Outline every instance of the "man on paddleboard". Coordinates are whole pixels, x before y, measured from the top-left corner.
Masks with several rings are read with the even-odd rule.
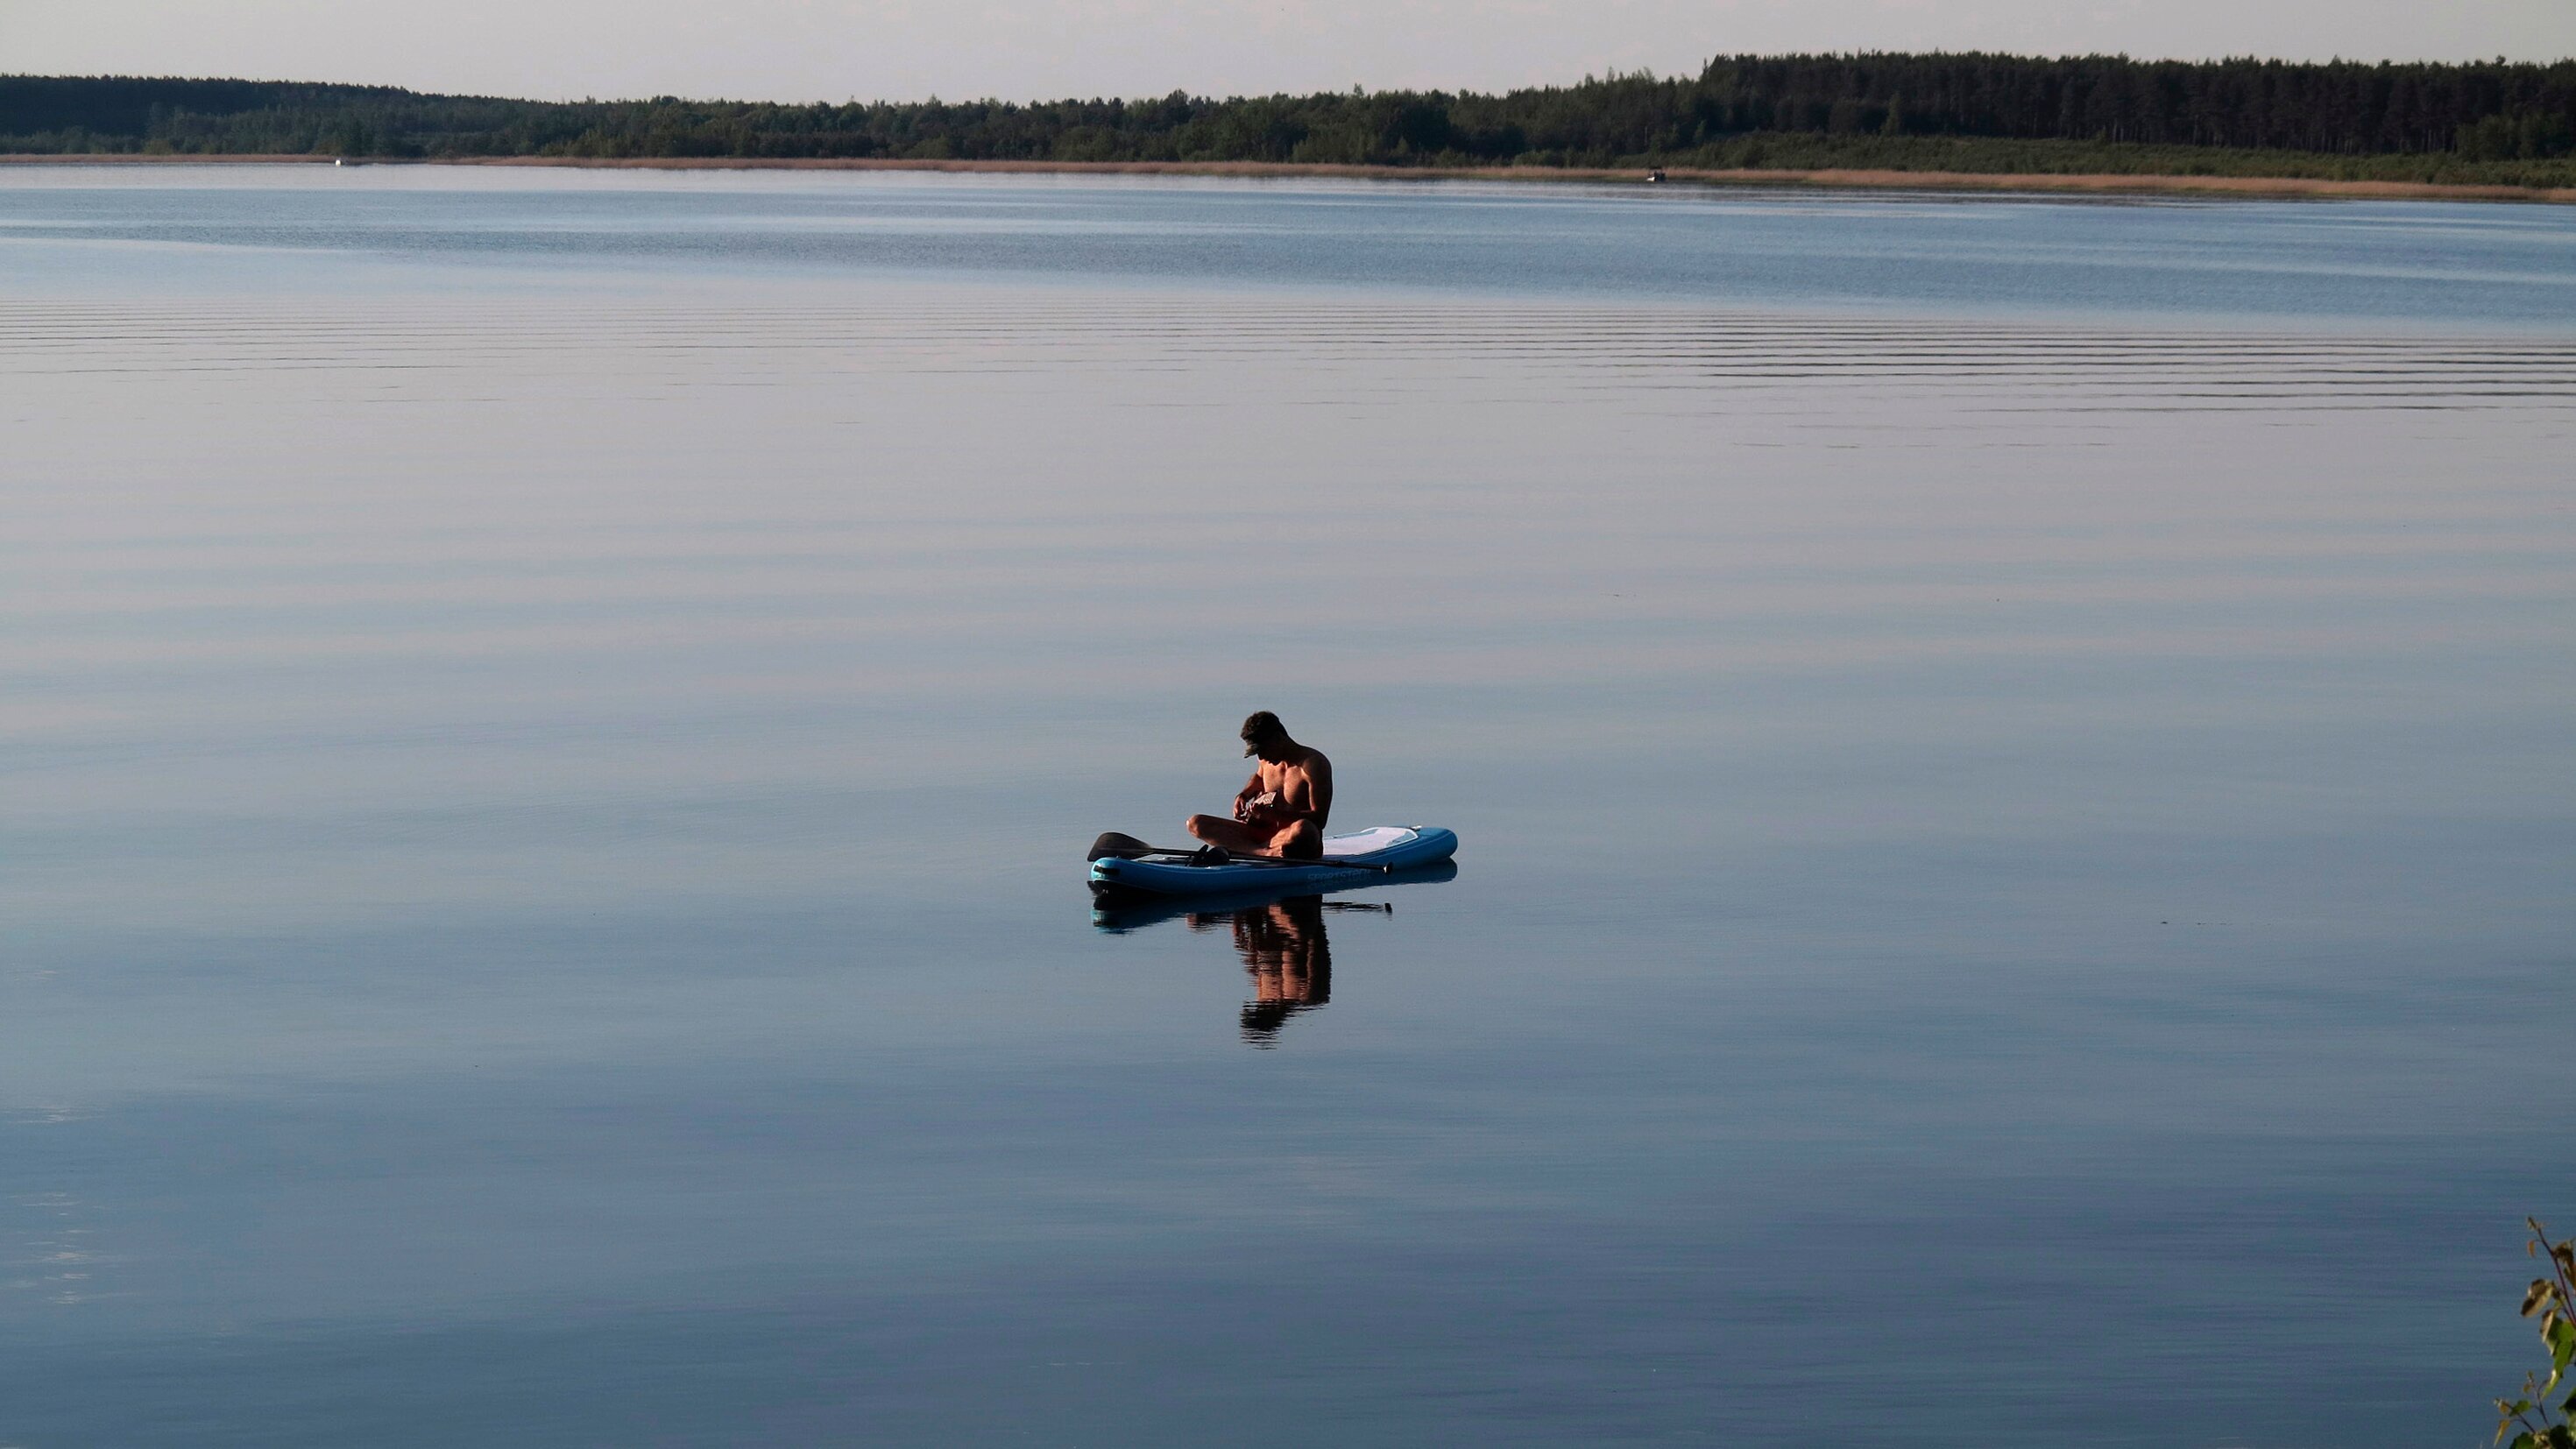
[[[1185,825],[1192,836],[1231,852],[1291,859],[1319,859],[1333,791],[1330,762],[1322,753],[1292,740],[1274,713],[1265,710],[1249,715],[1240,731],[1247,756],[1259,756],[1260,763],[1235,800],[1233,819],[1194,814]]]

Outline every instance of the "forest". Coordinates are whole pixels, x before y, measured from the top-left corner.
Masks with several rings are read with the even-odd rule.
[[[2200,62],[1960,53],[1718,57],[1689,79],[1630,72],[1496,94],[1396,91],[1210,98],[1179,91],[1153,99],[781,103],[657,99],[553,102],[417,93],[394,88],[288,82],[104,77],[0,77],[0,151],[26,153],[268,154],[428,159],[515,156],[590,158],[888,158],[1041,161],[1295,162],[1406,166],[1881,167],[1986,171],[2177,172],[2576,184],[2576,63],[2294,63],[2250,58]]]

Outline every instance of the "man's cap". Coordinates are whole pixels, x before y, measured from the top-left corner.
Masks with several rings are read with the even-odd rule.
[[[1240,737],[1246,744],[1245,755],[1250,756],[1256,753],[1258,742],[1271,738],[1284,736],[1286,732],[1275,713],[1264,710],[1255,712],[1247,717],[1240,732]]]

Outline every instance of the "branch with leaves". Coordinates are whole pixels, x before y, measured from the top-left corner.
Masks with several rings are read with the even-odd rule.
[[[2495,1401],[2500,1414],[2495,1440],[2502,1445],[2511,1436],[2507,1449],[2576,1449],[2576,1428],[2571,1428],[2570,1415],[2576,1415],[2576,1391],[2553,1407],[2548,1401],[2576,1359],[2576,1279],[2576,1240],[2548,1241],[2545,1227],[2536,1218],[2525,1219],[2532,1235],[2526,1246],[2527,1255],[2547,1261],[2549,1275],[2531,1281],[2520,1309],[2524,1318],[2539,1317],[2539,1335],[2551,1361],[2547,1375],[2527,1374],[2520,1399]]]

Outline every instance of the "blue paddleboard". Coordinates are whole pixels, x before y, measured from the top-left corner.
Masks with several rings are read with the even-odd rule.
[[[1365,884],[1408,870],[1449,860],[1457,848],[1457,837],[1444,827],[1383,827],[1324,837],[1323,859],[1304,862],[1239,857],[1221,862],[1201,861],[1179,854],[1154,854],[1136,858],[1107,857],[1091,861],[1089,880],[1096,895],[1196,896],[1242,892],[1288,893]]]

